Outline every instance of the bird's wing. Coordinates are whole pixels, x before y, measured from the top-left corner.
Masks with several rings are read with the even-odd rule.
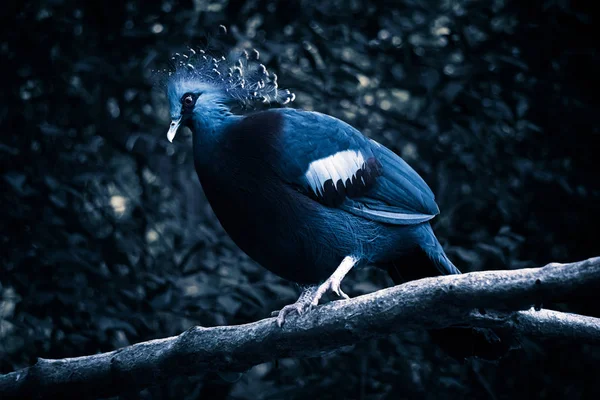
[[[354,128],[340,120],[323,114],[286,109],[280,109],[276,111],[283,113],[283,126],[280,145],[282,149],[281,166],[281,173],[287,181],[302,188],[306,194],[325,205],[340,208],[365,218],[391,224],[417,224],[431,219],[439,213],[432,191],[418,174],[403,160],[390,150],[378,143],[367,138]]]

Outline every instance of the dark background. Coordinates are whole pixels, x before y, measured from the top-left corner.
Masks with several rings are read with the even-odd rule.
[[[181,130],[174,144],[167,143],[168,111],[163,90],[152,72],[167,67],[171,54],[189,45],[221,51],[256,46],[269,69],[278,73],[280,85],[298,94],[292,106],[336,115],[401,154],[431,185],[442,211],[433,226],[449,255],[463,271],[539,266],[552,261],[575,261],[600,254],[597,228],[600,216],[598,93],[596,82],[600,65],[591,2],[562,0],[426,1],[279,1],[93,2],[55,0],[46,2],[2,2],[0,28],[1,102],[0,115],[0,372],[4,373],[33,364],[37,357],[59,358],[103,352],[141,341],[177,334],[194,325],[210,326],[255,321],[297,298],[297,289],[253,263],[228,238],[211,212],[192,167],[190,131]],[[256,366],[233,384],[214,375],[177,379],[140,393],[142,399],[176,398],[287,399],[326,398],[599,398],[600,350],[579,343],[521,339],[523,348],[497,363],[474,360],[461,364],[441,352],[421,331],[358,344],[318,359],[285,359]],[[343,287],[352,296],[392,284],[381,272],[368,269],[352,272]],[[568,304],[546,305],[551,308],[599,316],[598,298],[580,297]],[[228,26],[227,36],[218,36],[219,23]]]

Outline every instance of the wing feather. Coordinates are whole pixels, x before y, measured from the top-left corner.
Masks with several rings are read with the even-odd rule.
[[[354,128],[340,120],[323,114],[286,109],[277,109],[285,115],[282,142],[284,153],[284,177],[291,183],[303,187],[310,196],[328,206],[338,207],[346,211],[365,218],[385,223],[402,225],[422,223],[435,217],[439,212],[433,193],[425,182],[403,159],[381,144],[367,138]]]

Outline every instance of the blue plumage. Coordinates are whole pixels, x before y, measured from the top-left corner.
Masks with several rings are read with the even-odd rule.
[[[280,314],[279,323],[290,311],[302,312],[308,305],[317,303],[325,291],[331,290],[345,297],[339,285],[346,273],[355,265],[367,263],[391,270],[408,280],[437,273],[450,274],[460,273],[445,255],[428,222],[439,213],[432,191],[418,174],[396,154],[340,120],[320,113],[281,108],[241,116],[231,114],[229,106],[232,102],[253,98],[289,102],[294,96],[288,91],[279,91],[275,80],[256,82],[242,71],[237,78],[222,78],[230,69],[221,63],[209,74],[206,64],[216,59],[207,59],[194,65],[182,65],[170,76],[167,93],[170,101],[172,120],[169,136],[171,141],[180,125],[189,126],[193,132],[195,166],[209,202],[224,228],[239,247],[260,264],[286,279],[311,286],[295,304],[284,308]],[[403,260],[409,261],[416,255],[423,255],[425,262],[418,265],[404,265]],[[258,89],[250,94],[248,87]]]

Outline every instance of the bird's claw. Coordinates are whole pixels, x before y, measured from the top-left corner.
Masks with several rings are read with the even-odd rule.
[[[277,323],[278,327],[282,327],[285,321],[286,316],[295,312],[299,315],[303,315],[305,311],[309,310],[311,307],[311,303],[298,301],[298,302],[284,306],[281,310],[272,312],[272,316],[277,316]]]
[[[329,291],[333,292],[338,296],[347,299],[351,298],[347,294],[343,292],[340,286],[341,282],[345,275],[345,273],[342,274],[334,273],[324,282],[319,286],[312,286],[304,289],[298,300],[294,303],[283,307],[280,311],[276,311],[271,314],[273,316],[277,316],[277,326],[282,327],[285,321],[286,316],[294,312],[301,316],[302,315],[313,307],[317,306],[322,296]]]
[[[346,293],[342,291],[341,286],[340,288],[341,280],[337,279],[333,276],[328,278],[324,283],[319,286],[311,302],[311,306],[317,306],[321,298],[327,291],[333,291],[336,295],[345,299],[349,299],[350,298]]]
[[[349,299],[350,297],[344,292],[342,290],[340,286],[340,282],[334,282],[331,287],[331,290],[339,297],[341,297],[345,299]]]

